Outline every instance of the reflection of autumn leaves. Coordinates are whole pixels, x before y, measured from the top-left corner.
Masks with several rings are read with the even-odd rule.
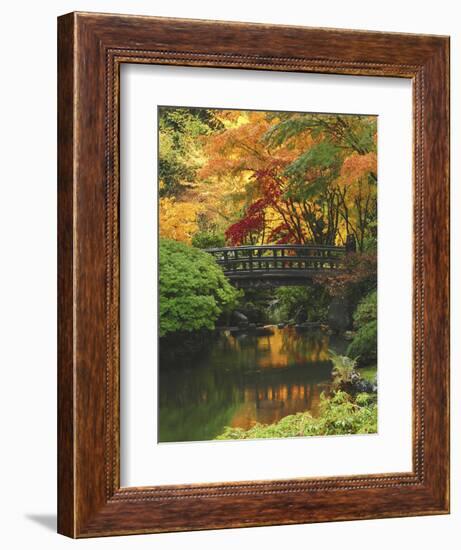
[[[256,346],[245,346],[245,337],[242,341],[232,336],[228,336],[228,344],[233,349],[238,349],[239,353],[248,353],[249,351],[253,353],[256,366],[263,368],[281,368],[294,365],[303,365],[307,363],[315,363],[324,362],[329,360],[328,346],[328,335],[319,332],[311,333],[301,332],[294,328],[290,328],[280,329],[273,327],[270,334],[263,336],[250,336],[249,339],[256,338]]]
[[[164,361],[160,373],[160,386],[159,403],[162,440],[176,441],[213,438],[227,426],[249,428],[256,423],[273,423],[288,415],[307,410],[314,416],[319,414],[320,395],[322,391],[328,392],[331,384],[331,365],[327,362],[328,336],[320,332],[312,333],[298,331],[294,328],[267,327],[256,333],[242,333],[236,336],[229,333],[220,335],[208,353],[191,358],[183,359],[181,365],[171,356],[169,364]]]
[[[295,329],[290,329],[280,333],[282,336],[282,346],[281,351],[289,355],[295,356],[299,364],[307,362],[317,363],[316,362],[329,361],[328,342],[329,340],[327,335],[322,333],[308,333],[299,331]]]
[[[268,424],[276,422],[289,415],[302,411],[309,410],[313,417],[318,416],[320,404],[320,395],[325,388],[320,384],[309,384],[279,384],[267,386],[261,389],[255,388],[246,388],[243,395],[243,402],[233,415],[230,426],[248,429],[257,423]]]

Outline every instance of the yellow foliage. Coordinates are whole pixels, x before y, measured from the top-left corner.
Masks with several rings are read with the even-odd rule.
[[[197,216],[202,208],[200,204],[189,202],[178,201],[174,198],[165,197],[160,199],[159,210],[159,219],[160,237],[172,239],[183,242],[190,243],[193,235],[198,230],[197,220]]]
[[[338,116],[319,115],[311,118],[317,125],[314,133],[311,125],[305,125],[306,114],[293,114],[291,131],[284,130],[283,139],[269,141],[270,131],[285,118],[260,111],[214,110],[214,118],[220,122],[220,127],[191,140],[187,159],[195,169],[195,176],[188,181],[182,182],[175,198],[161,198],[160,203],[160,232],[162,236],[189,243],[196,231],[206,231],[210,228],[217,233],[226,234],[235,225],[238,238],[252,243],[289,242],[334,242],[344,244],[349,234],[354,234],[361,248],[376,218],[377,170],[376,142],[375,119],[345,120]],[[374,140],[359,150],[355,145],[354,134],[368,136]],[[315,154],[309,162],[302,162],[293,170],[293,164],[311,149]],[[323,152],[318,145],[325,141],[339,146]],[[173,143],[168,142],[168,151],[173,157],[178,154]],[[322,155],[334,155],[334,162],[326,163]],[[369,124],[368,133],[361,130],[363,124]],[[316,186],[309,192],[310,185]]]

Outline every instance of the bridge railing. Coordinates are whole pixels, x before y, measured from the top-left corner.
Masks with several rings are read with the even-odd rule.
[[[229,275],[246,272],[298,270],[303,271],[336,270],[341,268],[346,248],[328,245],[261,245],[259,246],[243,246],[206,249],[209,253],[213,255],[217,262],[223,269],[225,273]]]

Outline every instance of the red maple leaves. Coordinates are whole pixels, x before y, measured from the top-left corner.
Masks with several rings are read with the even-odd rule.
[[[267,236],[269,242],[275,242],[279,244],[284,244],[293,241],[296,237],[288,224],[284,222],[269,230],[268,234],[264,235],[266,229],[266,208],[271,207],[275,210],[280,210],[281,204],[285,202],[283,198],[283,189],[284,181],[277,173],[275,169],[267,169],[255,171],[252,177],[262,197],[254,201],[248,206],[242,219],[230,226],[227,230],[225,234],[227,241],[233,246],[237,246],[245,244],[250,244],[260,241],[264,241],[264,237]]]

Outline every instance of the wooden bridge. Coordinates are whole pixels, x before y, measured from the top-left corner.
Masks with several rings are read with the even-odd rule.
[[[232,283],[239,288],[255,286],[296,286],[308,284],[314,275],[325,273],[331,274],[341,270],[346,247],[323,245],[261,245],[259,246],[243,246],[206,249],[214,257]]]

